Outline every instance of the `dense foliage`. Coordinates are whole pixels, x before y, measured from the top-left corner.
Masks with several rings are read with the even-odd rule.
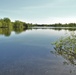
[[[54,54],[59,55],[63,57],[63,58],[67,60],[66,63],[70,63],[74,65],[76,65],[76,34],[74,33],[70,34],[72,35],[66,36],[66,38],[61,38],[55,42],[53,43],[55,51],[50,51]]]
[[[26,28],[27,27],[26,23],[18,20],[14,22],[10,22],[12,21],[8,18],[2,18],[4,19],[0,19],[0,27],[3,28]]]
[[[27,29],[27,24],[24,22],[17,20],[14,22],[10,22],[12,21],[8,18],[2,18],[4,19],[0,19],[0,34],[4,34],[5,36],[9,36],[11,33],[11,31],[15,31],[17,34],[22,32],[23,31]]]

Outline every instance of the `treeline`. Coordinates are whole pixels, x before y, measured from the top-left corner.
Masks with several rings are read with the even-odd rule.
[[[55,27],[76,27],[76,23],[75,23],[63,24],[59,23],[57,24],[53,24],[50,26]]]
[[[76,23],[72,23],[66,24],[68,23],[64,24],[58,23],[56,24],[39,24],[41,25],[37,24],[34,24],[31,26],[36,27],[34,26],[41,27],[76,27]]]
[[[8,18],[2,18],[4,19],[0,19],[0,28],[27,28],[27,24],[24,22],[17,20],[14,22],[10,22],[12,21]]]
[[[32,28],[37,29],[42,28],[42,29],[46,28],[45,29],[48,27],[50,28],[48,29],[61,30],[63,29],[72,31],[76,30],[75,26],[76,28],[76,24],[75,23],[63,24],[58,23],[60,24],[48,24],[50,25],[46,24],[37,24],[27,23],[17,20],[13,22],[8,18],[2,18],[4,19],[0,19],[0,33],[1,35],[10,36],[12,31],[13,31],[17,34],[18,34],[28,29],[34,29]],[[59,27],[63,27],[64,28],[59,28]]]
[[[46,26],[44,27],[76,27],[76,23],[63,24],[59,23],[55,24],[37,24],[27,23],[17,20],[14,22],[13,22],[8,18],[2,18],[4,19],[0,19],[0,28],[28,28],[38,26],[39,27],[43,26],[42,27]]]
[[[26,30],[27,28],[27,24],[24,22],[17,20],[14,22],[13,22],[8,18],[2,18],[4,19],[0,19],[0,34],[7,36],[10,36],[12,31],[13,31],[18,34]]]

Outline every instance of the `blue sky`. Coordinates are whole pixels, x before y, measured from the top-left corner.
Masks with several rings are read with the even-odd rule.
[[[46,24],[53,23],[60,23],[58,22],[63,23],[76,22],[76,0],[0,0],[0,18],[9,17],[12,21],[17,20],[19,20],[31,23],[36,23],[43,24],[41,23],[45,24],[48,23]]]

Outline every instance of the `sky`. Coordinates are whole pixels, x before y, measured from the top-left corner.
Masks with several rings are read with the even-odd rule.
[[[31,23],[36,24],[34,23],[41,24],[47,24],[62,23],[68,23],[73,22],[71,23],[76,23],[76,0],[0,0],[0,18],[8,17],[9,18],[13,21],[18,20],[19,20],[23,21],[27,23]]]

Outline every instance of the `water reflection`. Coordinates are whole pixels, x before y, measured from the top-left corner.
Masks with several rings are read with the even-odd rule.
[[[70,27],[72,28],[66,28],[62,27],[64,28],[60,28],[56,27],[58,28],[52,27],[53,28],[48,27],[50,28],[46,27],[48,28],[44,27],[39,27],[41,28],[37,27],[36,28],[35,27],[27,29],[25,28],[16,28],[10,29],[12,28],[8,29],[10,28],[0,28],[0,35],[10,36],[12,31],[13,31],[17,34],[19,34],[27,30],[37,29],[35,30],[40,29],[48,29],[52,30],[50,29],[59,31],[62,30],[75,31],[76,29],[76,28]]]
[[[18,34],[26,30],[25,28],[16,28],[12,29],[6,28],[0,28],[0,35],[9,36],[10,36],[12,31],[13,31],[17,34]]]
[[[73,31],[73,33],[69,33],[71,34],[65,37],[62,37],[58,40],[55,42],[53,42],[54,47],[54,51],[51,51],[51,53],[57,55],[57,56],[61,56],[66,60],[62,63],[65,65],[70,65],[74,67],[76,67],[76,35]],[[70,70],[70,73],[72,73],[72,71],[75,71],[75,68],[74,70]]]
[[[71,69],[74,68],[70,66],[68,67],[66,66],[71,65],[67,62],[65,62],[63,58],[58,57],[58,58],[56,57],[52,54],[50,54],[50,49],[54,51],[53,46],[49,44],[52,44],[50,43],[56,40],[62,36],[60,35],[65,35],[65,32],[69,33],[69,31],[65,30],[60,30],[62,31],[51,29],[53,28],[49,29],[34,29],[32,28],[28,30],[26,29],[21,29],[17,28],[19,29],[6,29],[8,33],[9,31],[10,33],[10,37],[6,38],[5,36],[0,36],[0,75],[72,75],[70,74],[71,72],[72,74],[73,75],[75,75],[76,73],[72,72]],[[71,54],[69,55],[73,57],[71,59],[70,58],[69,56],[69,60],[73,60],[75,60],[74,55],[72,56]],[[10,32],[14,31],[16,34]],[[61,52],[63,53],[64,56],[65,54],[65,53]],[[66,54],[67,56],[68,51]],[[68,72],[69,70],[70,69],[70,72]],[[76,63],[74,61],[72,62]],[[5,35],[4,33],[3,35]],[[64,62],[64,66],[63,64]],[[75,67],[75,64],[74,65]]]
[[[75,31],[76,29],[75,27],[32,27],[32,29],[51,29],[61,31],[59,30],[64,30]]]

